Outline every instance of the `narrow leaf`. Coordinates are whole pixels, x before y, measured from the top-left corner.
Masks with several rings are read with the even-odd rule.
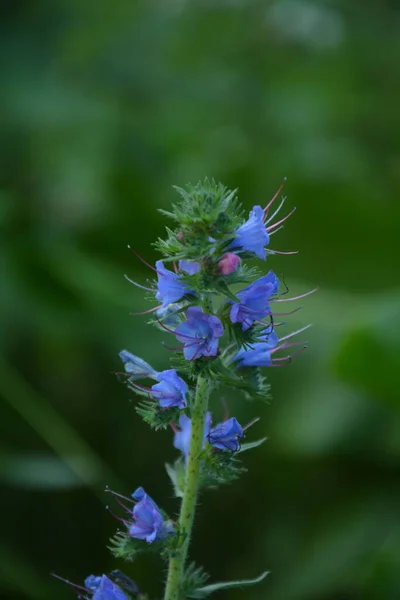
[[[264,580],[269,573],[267,570],[258,577],[254,579],[233,581],[229,582],[221,582],[205,586],[193,591],[190,597],[200,599],[204,598],[213,593],[220,590],[231,588],[242,587],[254,585],[259,583]]]
[[[246,451],[257,447],[264,443],[268,438],[266,437],[263,438],[252,442],[241,444],[241,446],[238,452],[238,453]]]

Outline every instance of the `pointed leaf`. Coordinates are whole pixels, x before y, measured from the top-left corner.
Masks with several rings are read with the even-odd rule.
[[[229,582],[221,582],[205,586],[193,591],[190,597],[200,599],[204,598],[213,593],[220,590],[231,588],[239,588],[243,587],[257,584],[264,580],[269,573],[267,570],[258,577],[254,579],[233,581]]]
[[[268,438],[266,437],[263,438],[252,442],[241,444],[241,446],[238,452],[238,453],[246,451],[257,447],[264,443]]]
[[[239,303],[240,301],[233,293],[229,288],[225,281],[219,281],[217,286],[220,292],[227,296],[230,299],[236,303]]]

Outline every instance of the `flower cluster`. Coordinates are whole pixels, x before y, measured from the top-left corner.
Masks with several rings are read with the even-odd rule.
[[[174,367],[159,371],[144,360],[127,350],[122,350],[119,355],[124,367],[124,378],[129,388],[143,398],[136,405],[137,413],[155,429],[171,427],[174,435],[173,446],[181,452],[174,464],[166,466],[177,497],[183,498],[179,521],[172,522],[165,513],[140,486],[129,498],[110,492],[127,514],[126,518],[117,517],[124,526],[112,540],[111,548],[116,556],[131,560],[138,552],[156,549],[170,562],[164,600],[191,597],[204,597],[206,588],[200,587],[206,575],[197,568],[195,577],[185,566],[198,489],[233,481],[243,471],[236,456],[245,449],[257,447],[263,440],[244,443],[245,432],[258,418],[243,428],[236,417],[226,414],[225,419],[214,419],[210,410],[213,397],[221,386],[233,387],[244,392],[247,397],[266,397],[269,387],[261,368],[282,366],[305,347],[303,342],[292,341],[294,336],[304,331],[308,326],[278,338],[277,328],[283,325],[277,318],[297,311],[281,312],[275,310],[276,304],[301,298],[314,291],[291,298],[287,297],[288,289],[280,293],[280,281],[273,270],[263,276],[245,263],[248,258],[266,259],[268,255],[293,253],[269,249],[270,239],[294,211],[274,222],[285,201],[284,197],[271,216],[270,212],[281,191],[282,186],[265,208],[254,206],[245,220],[235,193],[213,182],[206,181],[186,190],[178,189],[181,199],[171,213],[164,212],[176,222],[176,229],[168,229],[168,238],[155,244],[164,257],[152,266],[133,251],[156,275],[146,286],[127,278],[132,284],[150,293],[156,304],[141,315],[154,313],[150,322],[161,331],[176,338],[179,347],[164,346],[173,352]],[[86,596],[97,600],[122,600],[126,599],[123,579],[103,577],[90,576],[85,583]],[[294,347],[294,352],[279,354]],[[264,576],[246,584],[259,582]]]

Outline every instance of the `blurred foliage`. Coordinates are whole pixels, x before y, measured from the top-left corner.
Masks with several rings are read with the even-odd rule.
[[[263,418],[251,431],[257,439],[267,434],[268,442],[244,456],[248,472],[231,486],[202,496],[191,555],[218,581],[253,577],[268,568],[271,573],[260,587],[219,593],[220,598],[256,600],[394,600],[399,598],[400,523],[399,324],[400,281],[398,263],[400,160],[399,11],[394,0],[273,0],[151,0],[147,1],[7,0],[2,2],[1,36],[1,151],[0,220],[3,231],[1,310],[3,329],[0,386],[2,397],[0,468],[2,491],[1,592],[10,600],[72,598],[71,591],[49,577],[52,570],[80,584],[88,573],[108,572],[117,566],[105,546],[117,525],[105,508],[105,483],[126,494],[141,484],[172,515],[178,509],[163,463],[175,460],[171,432],[151,433],[134,412],[129,395],[111,372],[121,370],[116,354],[124,346],[159,368],[167,368],[170,353],[161,345],[163,334],[128,314],[149,308],[141,295],[123,279],[124,272],[145,283],[148,272],[125,247],[130,244],[151,262],[157,258],[151,243],[163,234],[164,219],[157,210],[178,199],[172,187],[211,176],[236,189],[247,210],[268,200],[286,175],[288,205],[299,209],[273,241],[275,250],[301,249],[299,256],[270,258],[268,266],[283,274],[292,292],[301,293],[319,283],[322,291],[304,301],[305,308],[290,319],[287,332],[312,320],[308,351],[287,368],[271,370],[272,404],[248,404],[233,394],[224,399],[242,423],[258,414]],[[161,596],[160,563],[141,558],[125,570],[150,594]],[[215,397],[215,413],[224,413]]]

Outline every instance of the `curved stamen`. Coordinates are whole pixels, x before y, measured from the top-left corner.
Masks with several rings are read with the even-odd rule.
[[[141,315],[148,314],[155,311],[159,309],[164,305],[161,304],[157,306],[147,310],[135,313],[129,313],[131,317],[132,316],[137,316]]]
[[[269,249],[267,249],[267,252],[272,254],[283,255],[292,255],[297,254],[299,253],[298,249],[297,251],[280,251]]]
[[[106,485],[105,492],[107,493],[111,493],[112,495],[123,499],[134,504],[135,502],[133,499],[122,495],[112,490],[107,486]]]
[[[110,507],[109,506],[105,506],[106,510],[116,519],[121,522],[126,526],[129,526],[130,524],[131,523],[127,520],[120,517],[111,511]]]
[[[260,417],[255,417],[257,418],[252,419],[248,424],[242,427],[242,430],[245,431],[253,425],[260,420]]]
[[[118,497],[115,497],[115,501],[129,514],[133,513],[132,512],[132,509],[129,508],[124,505]]]
[[[141,285],[132,280],[125,274],[124,275],[124,276],[129,282],[137,287],[142,289],[146,291],[149,291],[153,293],[155,292],[155,289],[153,288],[149,288]]]
[[[289,334],[281,338],[280,339],[279,341],[281,342],[287,339],[290,339],[296,335],[306,330],[312,326],[312,324],[310,324]]]
[[[267,230],[269,234],[270,237],[275,234],[279,231],[285,227],[282,225],[279,227],[274,231],[269,231]]]
[[[157,272],[157,269],[151,265],[146,261],[129,245],[128,244],[128,249],[135,254],[136,257],[144,264],[150,268],[154,271]]]
[[[298,296],[289,298],[280,298],[272,299],[269,301],[274,302],[284,302],[301,299],[314,293],[320,289],[317,287],[312,290]]]
[[[292,311],[284,313],[271,313],[271,315],[275,317],[278,316],[287,316],[295,313],[304,308],[302,307],[304,306],[300,306]]]
[[[54,573],[51,573],[51,576],[69,585],[73,588],[77,588],[78,589],[83,590],[90,593],[92,591],[87,588],[83,586],[76,584],[66,579],[61,577]]]
[[[271,216],[267,219],[267,213],[264,217],[264,222],[267,224],[278,214],[284,204],[286,200],[286,197],[284,197],[278,207]]]
[[[174,334],[172,335],[178,336],[189,339],[189,340],[193,340],[198,339],[192,336],[188,336],[175,331],[170,329],[163,324],[157,316],[156,319],[160,326],[169,333]]]
[[[283,344],[276,347],[271,350],[270,349],[270,354],[272,354],[283,349],[287,349],[288,348],[306,344],[308,342],[292,342],[294,343],[287,344]]]
[[[286,216],[276,223],[266,228],[268,232],[272,229],[274,229],[278,226],[285,222],[296,210],[296,207],[294,207]]]
[[[285,184],[287,180],[287,179],[285,176],[279,188],[273,197],[269,202],[264,209],[264,212],[268,214],[268,210],[279,195]]]
[[[271,360],[274,362],[285,362],[283,361],[289,362],[296,356],[297,356],[302,353],[306,348],[307,350],[307,346],[305,346],[293,354],[280,358],[275,358]],[[280,366],[278,365],[269,365],[272,366]],[[279,365],[282,366],[284,365]]]

